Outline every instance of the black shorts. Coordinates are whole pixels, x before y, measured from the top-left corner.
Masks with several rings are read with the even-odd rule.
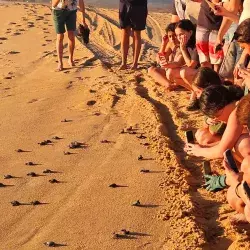
[[[120,25],[121,29],[123,29],[130,26],[133,30],[140,31],[145,29],[147,16],[148,13],[147,6],[133,6],[128,4],[122,3],[120,3],[119,12],[119,17]]]

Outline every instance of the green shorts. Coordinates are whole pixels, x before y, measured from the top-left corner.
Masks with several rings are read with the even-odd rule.
[[[53,18],[54,22],[55,30],[57,34],[61,34],[65,33],[65,25],[68,32],[69,31],[75,31],[76,29],[76,10],[52,10]]]

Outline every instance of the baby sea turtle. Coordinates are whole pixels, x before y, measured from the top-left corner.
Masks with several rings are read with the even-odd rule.
[[[3,187],[4,187],[6,186],[2,183],[0,183],[0,188]]]
[[[133,201],[132,206],[140,206],[141,204],[139,200],[138,200],[134,202]]]
[[[141,143],[141,145],[147,146],[151,145],[148,143]]]
[[[55,137],[52,137],[52,139],[57,140],[63,139],[57,136],[53,136]]]
[[[71,121],[69,120],[65,119],[60,122],[65,122],[66,123]]]
[[[101,143],[109,143],[109,141],[105,139],[106,140],[101,140]]]
[[[127,128],[127,131],[132,131],[133,129],[133,127],[131,126]]]
[[[63,155],[71,155],[73,153],[66,151],[62,152],[65,154]]]
[[[122,129],[120,133],[121,134],[122,134],[126,133],[124,129]]]
[[[138,158],[138,160],[143,160],[143,156],[141,155],[139,155]]]
[[[123,232],[124,235],[129,235],[130,233],[131,232],[125,229],[122,229],[121,232]]]
[[[45,173],[53,173],[55,172],[49,169],[46,169],[42,172]]]
[[[139,139],[146,139],[147,137],[142,134],[139,136],[136,137]]]
[[[117,233],[113,233],[113,238],[116,239],[124,238],[124,235],[122,234]]]
[[[20,153],[25,151],[21,149],[17,149],[16,152]]]
[[[140,172],[145,173],[149,173],[151,171],[147,169],[141,169]]]
[[[37,144],[41,144],[39,145],[42,146],[47,145],[52,143],[52,141],[50,140],[45,140]]]
[[[18,201],[14,200],[14,201],[9,202],[13,205],[11,206],[18,206],[22,204]]]
[[[75,141],[73,142],[71,142],[69,146],[69,148],[73,149],[77,148],[81,148],[81,147],[83,144],[79,142]]]
[[[45,242],[44,245],[50,247],[55,247],[56,245],[56,243],[52,241],[47,241],[49,242]]]
[[[137,134],[137,132],[135,131],[129,131],[129,134]]]
[[[40,205],[42,203],[40,201],[34,200],[36,201],[31,201],[30,204],[34,206],[36,205]]]
[[[8,175],[4,175],[4,179],[8,179],[15,178],[11,175],[7,174]]]
[[[109,187],[114,188],[120,187],[115,183],[112,184],[110,184]]]
[[[27,176],[35,177],[39,176],[34,172],[31,172],[27,173]]]
[[[53,184],[55,183],[59,183],[59,181],[55,179],[50,179],[49,182]]]
[[[36,165],[32,162],[26,162],[25,165],[33,166]]]

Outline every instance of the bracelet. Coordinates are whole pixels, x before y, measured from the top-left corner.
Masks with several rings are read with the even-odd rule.
[[[241,198],[238,192],[238,189],[241,184],[241,181],[240,184],[239,182],[235,188],[235,193],[237,196],[237,197],[241,199]]]

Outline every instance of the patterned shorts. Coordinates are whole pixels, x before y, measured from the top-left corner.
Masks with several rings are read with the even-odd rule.
[[[218,65],[222,62],[224,55],[222,50],[215,53],[215,45],[218,34],[218,31],[214,30],[209,30],[200,26],[197,26],[196,35],[196,44],[197,50],[199,57],[200,63],[209,62],[214,65]]]

